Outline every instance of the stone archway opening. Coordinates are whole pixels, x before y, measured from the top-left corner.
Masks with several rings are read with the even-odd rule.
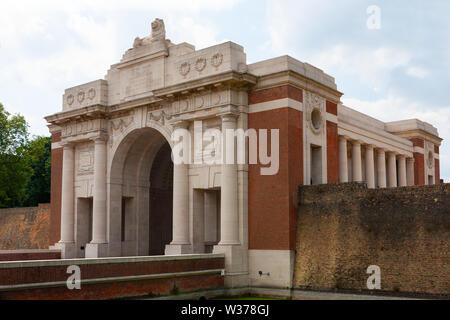
[[[172,240],[172,227],[173,219],[172,215],[173,207],[173,163],[171,157],[171,149],[169,144],[165,143],[160,149],[154,159],[150,176],[150,193],[149,216],[149,255],[164,255],[165,248]]]
[[[116,151],[112,162],[110,184],[110,245],[117,249],[117,253],[123,256],[134,256],[163,255],[165,247],[172,241],[173,179],[173,164],[171,156],[171,146],[164,136],[157,130],[152,128],[145,128],[132,131],[123,138]]]

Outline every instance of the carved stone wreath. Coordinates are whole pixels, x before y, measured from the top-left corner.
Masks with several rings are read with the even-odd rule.
[[[78,102],[81,103],[83,102],[85,98],[85,94],[84,91],[82,91],[78,93],[77,98]]]
[[[88,93],[88,97],[91,101],[92,100],[94,99],[96,95],[96,91],[92,88],[90,89],[89,89]]]
[[[196,61],[195,68],[198,72],[199,72],[203,71],[206,67],[207,62],[205,58],[200,58]]]
[[[181,64],[179,68],[179,71],[182,76],[186,76],[190,71],[190,64],[187,62],[185,62]]]
[[[71,93],[67,98],[67,102],[70,107],[74,102],[74,97]]]
[[[216,54],[212,56],[211,61],[212,66],[214,66],[216,68],[220,66],[222,64],[223,60],[223,55],[220,53],[216,53]]]

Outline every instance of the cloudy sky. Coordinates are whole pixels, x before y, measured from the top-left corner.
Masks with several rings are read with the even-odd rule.
[[[441,176],[450,182],[450,113],[450,19],[446,18],[450,10],[450,1],[446,0],[257,0],[179,0],[113,1],[109,0],[47,1],[1,0],[0,5],[0,101],[10,112],[23,114],[29,123],[31,134],[49,135],[43,117],[61,110],[63,89],[104,77],[110,65],[119,61],[123,53],[131,46],[136,35],[142,37],[150,34],[150,22],[157,17],[165,19],[168,38],[176,43],[185,41],[193,44],[199,49],[229,40],[244,46],[249,63],[287,54],[316,66],[335,77],[340,91],[345,92],[342,100],[346,105],[384,121],[418,118],[434,125],[445,140],[441,149]],[[379,6],[381,15],[381,29],[367,28],[368,9],[372,5]]]

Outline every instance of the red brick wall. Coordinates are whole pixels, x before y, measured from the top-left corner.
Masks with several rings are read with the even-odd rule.
[[[262,90],[254,91],[249,93],[249,104],[254,104],[271,101],[280,99],[289,98],[303,103],[303,94],[302,90],[292,86],[285,85],[281,86]]]
[[[326,101],[326,112],[337,116],[338,115],[337,104],[335,103],[329,102],[331,101]]]
[[[440,184],[440,161],[439,159],[435,159],[435,174],[436,184]],[[435,154],[439,154],[440,150],[439,151],[439,146],[436,145],[435,144],[434,149]]]
[[[51,203],[50,226],[50,244],[54,244],[60,240],[61,209],[61,201],[62,179],[63,148],[59,148],[55,149],[52,149],[51,158]],[[52,134],[52,143],[56,143],[61,141],[61,132]]]
[[[338,169],[338,129],[337,124],[333,123],[334,122],[327,121],[327,183],[338,183],[339,176]]]
[[[207,258],[151,261],[125,262],[111,262],[105,263],[99,262],[79,265],[81,272],[81,280],[96,279],[102,279],[110,277],[134,277],[150,275],[158,275],[156,279],[129,280],[123,281],[105,280],[97,284],[81,284],[81,290],[69,290],[64,284],[50,288],[31,289],[0,291],[0,299],[107,299],[125,297],[132,297],[153,294],[169,294],[175,287],[181,292],[195,291],[201,289],[216,289],[224,286],[224,280],[220,273],[199,275],[185,275],[178,277],[172,276],[158,276],[164,274],[199,271],[218,270],[224,268],[224,258],[219,257]],[[24,264],[10,268],[0,268],[0,286],[24,284],[29,285],[50,282],[65,282],[68,278],[67,269],[70,264],[78,265],[76,261],[70,263],[68,262],[62,265],[54,265],[49,263],[30,267]]]
[[[47,251],[39,252],[35,251],[25,252],[17,252],[11,251],[13,252],[0,252],[0,261],[16,261],[39,260],[47,260],[60,259],[61,257],[61,252],[53,252]]]
[[[249,173],[248,204],[249,208],[249,249],[286,250],[295,248],[297,192],[297,186],[303,183],[303,159],[302,126],[302,112],[287,107],[278,109],[248,114],[248,128],[261,129],[279,129],[279,173],[272,176],[261,176],[260,171],[261,165],[249,165]],[[302,102],[302,93],[300,89],[288,86],[279,87],[250,93],[249,100],[251,104],[265,102],[288,97]]]
[[[414,160],[415,158],[414,167],[414,177],[415,185],[425,185],[424,159],[424,155],[420,153],[414,153]]]
[[[416,146],[422,148],[424,148],[424,140],[419,138],[413,138],[409,140],[413,143],[413,145],[415,148]]]

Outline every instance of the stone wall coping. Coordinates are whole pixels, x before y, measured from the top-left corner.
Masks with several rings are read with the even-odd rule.
[[[101,284],[115,282],[123,282],[136,281],[160,279],[188,277],[217,274],[222,274],[223,269],[213,269],[209,270],[192,271],[184,272],[167,273],[146,275],[134,276],[112,277],[103,278],[87,279],[81,279],[79,284],[84,285]],[[12,285],[0,285],[0,291],[22,290],[26,290],[44,288],[48,288],[66,286],[68,281],[57,281],[55,282],[33,283],[20,284]]]
[[[102,264],[130,263],[145,262],[170,261],[183,260],[213,259],[224,258],[225,254],[186,254],[188,255],[166,256],[157,256],[135,257],[100,258],[90,259],[71,259],[49,260],[20,261],[6,262],[0,262],[0,269],[2,269],[32,267],[62,266],[79,265]]]
[[[0,255],[5,254],[18,254],[37,253],[58,253],[61,251],[57,249],[16,249],[14,250],[0,250]]]

